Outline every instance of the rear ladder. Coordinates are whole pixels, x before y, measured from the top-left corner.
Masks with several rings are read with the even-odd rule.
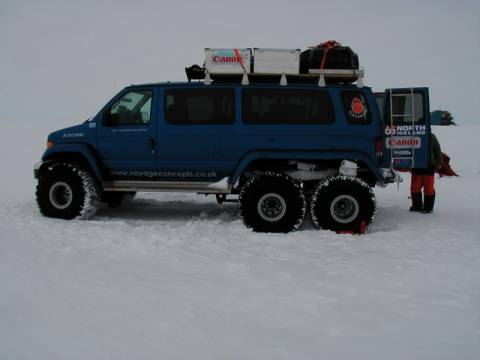
[[[409,160],[411,168],[415,168],[415,149],[414,145],[415,139],[415,114],[414,93],[414,89],[410,88],[408,94],[403,93],[399,94],[395,94],[392,89],[389,89],[390,105],[390,125],[393,130],[394,126],[394,118],[409,119],[412,126],[412,129],[410,137],[411,151],[409,152],[410,156],[404,156],[396,155],[395,152],[396,147],[395,144],[394,134],[392,131],[390,134],[390,156],[391,154],[390,163],[391,167],[393,168],[396,161],[402,161]],[[410,97],[411,109],[411,113],[393,114],[393,97]],[[408,121],[402,121],[402,123],[408,123]]]

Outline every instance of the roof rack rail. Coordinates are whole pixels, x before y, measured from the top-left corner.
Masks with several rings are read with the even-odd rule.
[[[319,86],[325,86],[326,79],[333,79],[340,82],[343,78],[350,82],[353,82],[352,79],[356,79],[357,83],[357,87],[364,87],[363,81],[364,73],[365,73],[363,68],[358,69],[310,69],[308,75],[312,75],[319,76]]]
[[[284,87],[289,83],[307,83],[316,84],[320,87],[324,87],[328,84],[350,84],[356,82],[356,86],[360,88],[364,86],[363,81],[364,73],[363,69],[350,70],[346,69],[319,69],[317,70],[310,70],[309,74],[265,73],[247,73],[247,72],[235,74],[213,73],[205,71],[205,75],[203,80],[206,85],[210,85],[212,82],[219,83],[240,83],[245,86],[254,83],[268,83],[277,82]]]
[[[315,83],[320,87],[326,86],[326,84],[339,84],[343,83],[350,84],[356,82],[356,87],[363,87],[363,80],[365,72],[363,68],[355,69],[310,69],[308,74],[292,73],[265,73],[249,72],[245,71],[237,73],[218,73],[210,72],[204,67],[195,65],[186,69],[187,76],[189,81],[194,80],[203,80],[206,85],[210,85],[212,82],[221,83],[235,83],[239,82],[243,85],[248,85],[251,83],[279,82],[283,87],[289,83]]]

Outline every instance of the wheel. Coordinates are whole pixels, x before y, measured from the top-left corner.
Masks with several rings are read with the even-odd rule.
[[[136,192],[118,192],[112,191],[114,192],[108,192],[106,191],[102,193],[101,197],[101,201],[105,203],[111,208],[115,208],[123,205],[133,200],[136,194]]]
[[[91,176],[89,172],[79,166],[67,163],[57,163],[48,167],[40,176],[36,190],[36,199],[41,213],[45,216],[56,218],[67,219],[79,218],[86,219],[94,215],[97,209],[99,198],[99,188],[96,180]]]
[[[294,180],[285,174],[277,173],[267,173],[260,176],[254,176],[245,183],[241,190],[239,195],[240,213],[243,221],[246,226],[258,232],[265,232],[286,233],[297,229],[302,224],[305,213],[306,203],[300,183]]]
[[[327,229],[335,231],[352,231],[356,233],[363,233],[368,225],[372,222],[376,207],[376,203],[374,194],[371,188],[363,181],[357,178],[353,177],[336,176],[318,184],[315,189],[310,205],[311,217],[312,221],[317,228]]]

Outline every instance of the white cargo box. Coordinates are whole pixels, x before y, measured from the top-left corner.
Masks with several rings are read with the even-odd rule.
[[[254,73],[273,74],[299,74],[300,56],[300,49],[276,49],[254,48],[254,62],[253,67]]]
[[[245,71],[250,74],[252,52],[251,49],[243,48],[245,49],[223,49],[215,48],[217,49],[205,48],[205,67],[208,72],[212,74],[243,74]]]

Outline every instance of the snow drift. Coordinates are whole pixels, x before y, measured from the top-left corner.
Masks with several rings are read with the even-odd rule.
[[[375,221],[366,236],[339,235],[326,231],[318,231],[308,222],[296,233],[277,235],[253,233],[244,227],[233,204],[216,205],[214,198],[182,194],[142,194],[128,206],[114,210],[103,209],[90,221],[65,221],[42,217],[35,206],[32,164],[39,159],[48,132],[68,124],[34,122],[18,124],[4,122],[0,145],[1,176],[0,239],[0,359],[321,359],[477,359],[480,350],[480,196],[477,187],[480,182],[480,159],[478,155],[480,127],[470,126],[438,128],[433,129],[460,177],[437,179],[437,202],[435,212],[429,215],[409,213],[409,174],[398,190],[395,185],[375,190],[379,207]]]

